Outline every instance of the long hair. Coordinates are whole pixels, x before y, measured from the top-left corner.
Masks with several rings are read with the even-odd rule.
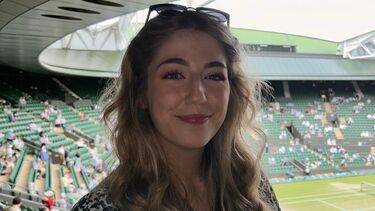
[[[263,137],[262,131],[254,123],[255,115],[259,100],[260,82],[255,80],[250,81],[245,77],[240,65],[240,54],[238,42],[230,33],[227,27],[198,12],[188,11],[172,17],[158,16],[148,22],[132,40],[125,53],[119,78],[115,79],[105,92],[101,99],[108,101],[104,109],[103,119],[109,129],[114,151],[119,161],[117,168],[101,183],[108,185],[113,204],[116,209],[125,210],[192,210],[187,201],[187,196],[177,191],[177,184],[172,183],[172,177],[165,154],[160,145],[155,141],[158,137],[158,132],[153,124],[148,111],[140,106],[140,100],[146,96],[147,84],[147,70],[157,50],[169,37],[175,31],[181,29],[192,29],[206,33],[214,38],[219,44],[224,53],[227,65],[230,94],[227,114],[223,123],[219,130],[205,147],[203,154],[202,169],[205,174],[216,175],[212,179],[214,195],[211,202],[214,210],[230,211],[239,210],[268,210],[267,206],[259,192],[259,186],[261,178],[259,161],[261,152],[250,152],[242,137],[243,128],[248,127]]]

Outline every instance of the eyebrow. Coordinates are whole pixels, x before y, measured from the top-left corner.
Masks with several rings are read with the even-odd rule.
[[[206,68],[217,67],[221,67],[226,68],[226,65],[221,62],[217,61],[212,61],[214,62],[211,62],[205,65],[204,67]]]
[[[188,66],[188,62],[180,58],[171,58],[167,59],[162,62],[158,65],[158,68],[163,65],[166,64],[179,64],[184,66]]]
[[[179,64],[185,66],[189,66],[188,62],[186,60],[179,58],[169,58],[160,63],[157,67],[158,68],[163,65],[166,64]],[[212,61],[214,62],[210,62],[205,65],[204,68],[221,67],[226,68],[226,65],[219,61]]]

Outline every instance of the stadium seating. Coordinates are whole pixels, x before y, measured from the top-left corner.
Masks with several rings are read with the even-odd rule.
[[[86,90],[75,81],[58,78],[80,96],[88,99],[72,104],[67,104],[61,95],[55,95],[51,92],[44,92],[48,87],[33,89],[23,86],[19,89],[9,88],[9,84],[16,85],[15,81],[7,83],[0,92],[0,97],[4,97],[10,104],[6,106],[11,112],[16,112],[15,122],[10,122],[7,114],[0,112],[0,130],[4,135],[0,140],[0,144],[6,144],[6,134],[11,128],[14,132],[15,136],[21,138],[27,144],[32,144],[36,148],[22,150],[13,170],[6,181],[16,185],[17,177],[23,165],[26,156],[32,156],[31,162],[36,161],[40,155],[40,137],[39,133],[30,129],[30,124],[35,123],[47,136],[49,140],[47,148],[51,158],[44,165],[46,175],[37,177],[38,173],[29,166],[27,170],[27,191],[32,194],[41,193],[48,190],[53,190],[56,199],[65,198],[67,203],[71,205],[79,198],[78,194],[88,190],[95,175],[95,171],[92,162],[94,156],[102,161],[103,169],[107,170],[111,161],[111,153],[103,143],[93,146],[95,138],[105,136],[104,128],[100,121],[101,112],[98,108],[96,95],[100,92],[97,88]],[[332,112],[339,118],[345,119],[352,118],[353,122],[340,130],[343,134],[345,143],[358,143],[354,139],[362,140],[360,136],[363,131],[370,130],[374,122],[368,119],[366,115],[375,113],[373,102],[364,101],[364,106],[359,113],[353,113],[353,106],[358,104],[358,100],[340,104],[333,104],[321,101],[319,89],[332,89],[341,96],[350,97],[354,91],[348,82],[339,83],[301,82],[289,82],[291,98],[284,98],[283,85],[281,81],[270,82],[275,89],[274,102],[279,102],[280,110],[275,110],[275,103],[264,105],[256,118],[264,127],[268,139],[267,149],[262,158],[262,164],[271,177],[275,177],[273,182],[289,180],[300,181],[306,167],[311,169],[313,173],[309,178],[331,178],[335,171],[345,173],[346,169],[364,169],[375,165],[375,160],[369,163],[364,159],[370,154],[353,147],[349,149],[345,167],[340,165],[342,159],[340,154],[330,155],[328,151],[330,147],[326,142],[328,138],[333,139],[337,138],[333,130],[326,131],[326,127],[333,124],[326,121],[327,113]],[[68,165],[62,165],[56,158],[62,145],[68,152]],[[55,131],[55,121],[58,116],[58,109],[66,121],[62,132]],[[33,99],[28,99],[25,108],[21,110],[17,109],[20,96],[30,94]],[[52,109],[48,119],[41,119],[41,113],[46,109]],[[81,170],[74,167],[78,151],[82,165]],[[309,113],[305,112],[309,105],[315,112]],[[51,104],[47,106],[43,101],[48,99]],[[73,135],[66,133],[74,127]],[[252,135],[247,134],[246,139],[252,140]],[[335,91],[338,89],[348,89],[346,92]],[[327,111],[327,106],[333,107],[331,111]],[[79,118],[82,113],[84,118]],[[320,131],[322,136],[317,136]],[[4,106],[0,105],[2,111]]]

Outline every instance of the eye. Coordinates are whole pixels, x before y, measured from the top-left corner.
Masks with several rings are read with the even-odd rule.
[[[166,73],[163,77],[163,79],[172,80],[181,80],[185,78],[180,72],[176,71],[174,71]]]
[[[217,73],[213,73],[211,74],[207,76],[206,75],[206,79],[217,81],[222,81],[226,80],[225,76],[223,74]]]

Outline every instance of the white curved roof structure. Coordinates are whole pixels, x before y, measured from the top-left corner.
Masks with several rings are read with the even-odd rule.
[[[42,73],[49,73],[53,72],[67,74],[102,77],[112,77],[117,75],[124,49],[139,25],[133,23],[142,22],[138,17],[134,12],[147,9],[149,5],[167,2],[159,0],[29,0],[0,0],[0,64],[11,66],[18,69]],[[205,5],[226,11],[231,14],[231,26],[309,36],[339,42],[339,48],[342,52],[344,57],[354,59],[373,59],[375,55],[375,12],[375,2],[371,0],[335,0],[329,1],[321,0],[311,1],[289,0],[285,1],[263,0],[234,0],[230,2],[223,0],[187,0],[185,4],[196,6]],[[107,21],[103,24],[92,25],[103,21]],[[117,20],[108,20],[117,16]]]
[[[0,0],[0,63],[24,70],[36,72],[47,72],[48,65],[53,65],[47,63],[42,65],[39,62],[39,56],[43,50],[53,43],[66,35],[96,23],[112,18],[135,12],[149,7],[149,5],[165,2],[160,0],[73,0]],[[80,71],[73,73],[76,67],[72,66],[65,70],[64,67],[57,67],[58,72],[81,75],[114,76],[99,70],[95,72],[90,72],[90,69]],[[57,60],[64,63],[64,58],[56,57]],[[92,62],[92,59],[86,63]],[[100,57],[100,53],[96,56]]]

